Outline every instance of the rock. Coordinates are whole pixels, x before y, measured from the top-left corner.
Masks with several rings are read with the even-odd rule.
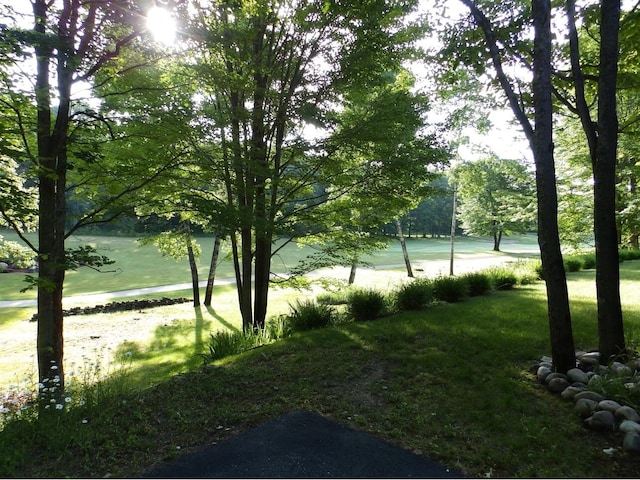
[[[538,362],[534,362],[532,363],[531,363],[528,369],[529,373],[534,374],[532,375],[537,375],[537,372],[540,366],[540,363]]]
[[[570,385],[568,381],[564,378],[560,377],[553,377],[549,382],[547,386],[548,390],[554,393],[560,393],[564,391]]]
[[[588,389],[587,384],[579,382],[575,382],[570,385],[577,388],[580,388],[584,390],[586,390]]]
[[[571,385],[564,389],[561,393],[561,397],[565,400],[569,401],[573,401],[574,398],[576,394],[586,390],[586,385],[585,387],[573,385]]]
[[[620,362],[613,362],[611,365],[610,369],[616,376],[621,377],[630,377],[634,374],[633,373],[632,369],[626,365]]]
[[[616,418],[635,422],[640,422],[640,416],[637,411],[633,408],[628,406],[622,406],[614,412],[616,417]]]
[[[594,367],[599,364],[600,360],[600,356],[599,352],[589,352],[578,357],[578,361],[581,368],[586,369]]]
[[[585,418],[591,416],[595,411],[597,406],[597,402],[590,399],[584,398],[578,400],[575,405],[575,409],[581,417]]]
[[[0,272],[3,272],[8,270],[9,269],[9,265],[5,262],[0,262]]]
[[[551,374],[552,372],[550,368],[544,366],[540,366],[537,371],[537,375],[536,373],[538,379],[541,383],[545,383],[547,376]]]
[[[640,434],[640,422],[633,421],[631,420],[626,420],[626,419],[621,421],[618,427],[619,430],[623,433],[633,432],[638,433]]]
[[[579,393],[575,395],[574,400],[577,401],[583,399],[588,399],[594,401],[596,404],[601,401],[605,399],[603,396],[595,392],[591,391],[585,391]]]
[[[552,365],[552,357],[548,356],[542,356],[540,360],[541,363],[546,363],[550,365]]]
[[[635,433],[640,433],[640,423],[635,422],[635,421],[628,420],[624,420],[620,423],[619,428],[619,430],[624,433],[634,432]]]
[[[578,368],[572,368],[567,373],[567,377],[569,381],[573,383],[577,382],[586,384],[589,380],[587,374],[582,370]]]
[[[568,380],[567,379],[566,375],[560,373],[554,372],[546,376],[545,381],[548,385],[550,381],[556,378],[560,378],[566,380]]]
[[[623,449],[627,451],[634,452],[640,452],[640,433],[630,432],[625,434],[623,442]]]
[[[585,423],[590,429],[600,431],[613,431],[616,423],[614,415],[611,411],[602,410],[601,411],[597,411],[591,416],[585,420]]]
[[[621,406],[618,402],[611,400],[603,400],[598,403],[598,409],[601,410],[608,411],[612,413],[615,413]]]

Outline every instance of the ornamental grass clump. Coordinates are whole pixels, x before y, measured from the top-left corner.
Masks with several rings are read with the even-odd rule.
[[[332,306],[324,304],[319,304],[311,300],[298,300],[296,303],[290,306],[291,311],[288,317],[288,321],[291,328],[294,332],[303,331],[329,326],[333,321],[335,316],[335,311]]]
[[[468,292],[469,296],[478,296],[487,294],[493,290],[493,280],[491,275],[486,272],[469,272],[461,276],[467,283],[469,288]]]
[[[508,290],[513,288],[518,282],[518,277],[512,269],[505,267],[494,267],[487,270],[487,274],[488,273],[492,279],[493,285],[496,290]]]
[[[445,276],[439,276],[433,280],[433,290],[435,299],[449,303],[455,303],[461,300],[465,297],[469,295],[469,285],[465,277]]]
[[[401,284],[393,293],[393,304],[398,311],[405,311],[420,310],[424,308],[433,301],[433,288],[430,280],[425,278],[418,278],[409,283]]]
[[[586,254],[582,254],[583,266],[582,268],[585,270],[595,269],[596,262],[595,253],[584,253]]]
[[[638,249],[627,248],[623,248],[619,250],[619,259],[621,262],[624,261],[635,260],[640,259],[640,250]]]
[[[204,362],[208,363],[230,356],[245,352],[253,348],[258,345],[257,339],[260,337],[250,332],[247,333],[239,331],[232,332],[226,330],[210,334],[210,339],[208,343],[208,352],[200,354]]]
[[[265,325],[264,337],[270,341],[277,341],[289,337],[294,333],[289,320],[289,316],[282,314],[281,315],[277,315],[268,319]]]
[[[347,315],[352,319],[356,321],[364,321],[373,320],[382,316],[387,312],[387,299],[385,294],[376,290],[364,288],[353,290],[348,297],[347,310]]]

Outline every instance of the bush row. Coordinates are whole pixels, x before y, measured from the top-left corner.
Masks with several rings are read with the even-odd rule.
[[[290,306],[290,313],[269,319],[266,323],[265,329],[254,333],[222,331],[211,335],[208,352],[202,355],[205,363],[243,352],[286,337],[294,333],[338,324],[351,321],[369,321],[398,312],[422,310],[437,302],[455,303],[474,296],[485,295],[497,290],[508,290],[517,285],[527,285],[544,278],[540,261],[527,260],[515,262],[507,266],[499,266],[455,276],[439,276],[433,279],[422,277],[403,283],[388,293],[369,288],[345,288],[338,291],[330,291],[318,295],[315,300],[299,300]],[[583,252],[563,256],[565,272],[572,272],[595,268],[595,252]],[[640,259],[640,250],[625,250],[620,250],[620,261]]]
[[[565,272],[570,273],[579,272],[577,271],[595,269],[596,265],[596,259],[595,252],[591,251],[589,252],[578,252],[566,255],[563,256],[563,260]],[[623,248],[619,250],[619,262],[621,263],[625,261],[636,260],[640,259],[640,250]],[[537,266],[536,272],[541,280],[544,278],[541,264]]]
[[[211,334],[208,344],[208,351],[202,354],[205,364],[228,356],[244,352],[289,336],[295,333],[329,326],[351,321],[369,321],[398,312],[425,309],[432,304],[440,302],[454,303],[462,300],[466,297],[488,294],[492,291],[510,289],[519,284],[526,284],[537,280],[535,263],[527,262],[521,262],[511,267],[495,267],[477,272],[468,273],[458,276],[442,276],[432,279],[421,277],[402,284],[388,293],[370,288],[346,288],[341,290],[322,293],[315,299],[299,300],[290,305],[289,313],[271,318],[267,321],[264,329],[255,332],[221,331]]]

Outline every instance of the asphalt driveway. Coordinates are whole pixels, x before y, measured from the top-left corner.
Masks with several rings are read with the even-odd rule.
[[[238,436],[215,445],[208,446],[197,452],[157,466],[145,474],[142,478],[463,478],[463,474],[438,463],[388,443],[368,434],[353,429],[306,410],[298,410],[266,422]]]

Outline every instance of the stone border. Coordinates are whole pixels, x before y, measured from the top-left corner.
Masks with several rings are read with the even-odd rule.
[[[629,452],[640,453],[640,415],[636,409],[607,398],[598,392],[606,381],[616,380],[631,392],[637,392],[640,396],[640,358],[635,358],[627,364],[616,362],[606,365],[601,365],[599,351],[591,352],[576,352],[576,367],[571,369],[565,374],[553,372],[551,357],[544,356],[532,366],[531,372],[535,374],[539,382],[544,385],[550,393],[558,394],[565,400],[574,402],[576,411],[590,430],[605,432],[619,432],[623,434],[622,449]]]

